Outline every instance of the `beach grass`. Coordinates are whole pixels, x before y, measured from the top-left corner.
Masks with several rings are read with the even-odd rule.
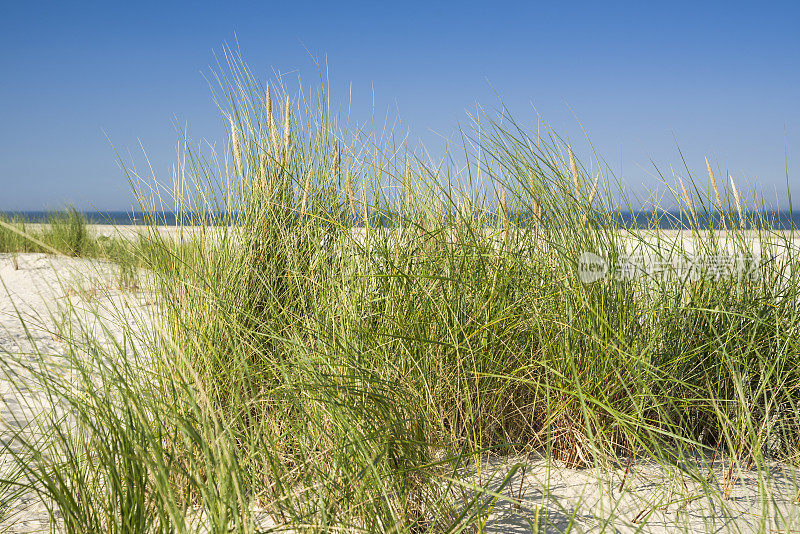
[[[95,235],[85,216],[72,206],[63,210],[52,212],[44,223],[30,224],[24,218],[0,215],[0,253],[11,253],[14,269],[18,268],[17,255],[21,253],[40,253],[100,259],[114,262],[119,268],[119,281],[121,286],[134,288],[138,286],[138,270],[142,264],[141,240],[137,238],[125,238],[118,236]]]
[[[218,75],[215,97],[231,139],[226,154],[206,155],[183,143],[181,186],[174,194],[179,224],[195,231],[168,239],[158,232],[155,206],[142,194],[141,209],[151,214],[149,232],[135,249],[136,263],[147,270],[155,302],[151,329],[103,344],[93,332],[70,332],[69,374],[35,373],[38,383],[64,410],[41,417],[42,436],[35,440],[20,435],[15,459],[56,520],[70,532],[195,531],[200,523],[209,532],[251,532],[268,528],[310,532],[482,532],[498,503],[511,500],[535,531],[550,529],[548,513],[570,514],[543,498],[532,505],[509,489],[523,462],[492,481],[482,475],[497,458],[536,458],[562,469],[631,469],[651,461],[674,474],[664,485],[685,477],[702,485],[703,495],[672,488],[666,507],[701,498],[726,502],[741,471],[767,472],[770,461],[795,466],[800,435],[800,366],[797,249],[790,235],[770,227],[764,213],[735,187],[701,175],[666,178],[687,221],[686,238],[702,257],[737,257],[746,271],[736,276],[626,276],[615,269],[631,254],[653,254],[664,260],[687,259],[685,249],[654,220],[647,228],[621,229],[618,215],[629,205],[623,187],[601,166],[584,167],[570,145],[552,132],[538,136],[505,113],[477,115],[464,131],[461,152],[434,166],[401,144],[346,130],[329,108],[326,95],[291,97],[283,86],[264,87],[243,62],[234,59]],[[36,238],[67,254],[84,255],[97,251],[73,212]],[[590,283],[580,278],[580,257],[588,251],[605,258],[610,274]],[[610,509],[606,529],[617,520],[642,524],[664,501],[620,518]],[[1,248],[22,251],[20,237],[0,231]],[[774,498],[763,476],[757,480],[765,504]],[[709,477],[720,458],[727,462],[722,478]],[[764,531],[776,521],[764,506]],[[274,117],[284,118],[280,140]]]

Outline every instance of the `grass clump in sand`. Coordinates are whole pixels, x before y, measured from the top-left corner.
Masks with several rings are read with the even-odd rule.
[[[93,235],[91,228],[85,216],[72,206],[62,210],[52,212],[44,223],[30,224],[24,218],[5,215],[0,215],[0,253],[38,253],[59,254],[76,257],[84,257],[103,258],[118,262],[132,261],[134,254],[129,240]],[[126,260],[126,252],[122,249],[128,249]]]
[[[30,224],[23,219],[0,215],[0,253],[11,253],[13,268],[18,269],[17,255],[21,253],[41,253],[108,260],[118,265],[120,287],[138,287],[138,270],[141,264],[140,240],[93,235],[85,216],[72,206],[50,214],[46,223]]]
[[[97,255],[99,246],[89,235],[88,224],[84,216],[73,207],[60,211],[56,211],[50,214],[47,223],[30,227],[23,218],[18,220],[4,215],[0,221],[0,252],[18,253],[23,252],[56,252],[72,256]]]
[[[466,167],[429,164],[406,156],[407,148],[345,130],[327,106],[326,96],[283,99],[281,109],[271,107],[276,87],[264,88],[241,61],[219,75],[217,99],[231,137],[229,163],[209,161],[185,144],[183,194],[175,196],[180,224],[200,228],[189,237],[165,240],[154,226],[137,257],[151,270],[158,303],[150,333],[108,347],[89,335],[76,335],[70,382],[41,374],[46,389],[68,407],[69,417],[48,422],[75,432],[51,432],[16,455],[27,467],[31,484],[69,529],[189,531],[196,520],[212,531],[250,532],[265,524],[310,531],[434,532],[483,530],[497,503],[514,500],[507,477],[489,483],[463,474],[482,469],[489,455],[539,458],[570,469],[629,467],[647,459],[703,484],[707,498],[727,499],[736,473],[774,461],[795,462],[800,434],[796,247],[757,211],[746,211],[738,189],[710,192],[690,175],[682,177],[676,202],[689,209],[687,236],[704,258],[737,254],[748,276],[617,276],[616,268],[632,253],[688,260],[685,250],[657,224],[626,233],[618,224],[627,200],[611,174],[591,177],[568,145],[555,135],[537,137],[506,115],[476,117],[462,150]],[[578,261],[586,251],[603,256],[613,274],[590,283],[581,280]],[[544,499],[514,506],[544,530],[550,512],[568,515]],[[706,468],[718,457],[727,459],[730,474],[714,488]],[[640,513],[614,519],[637,524],[657,509],[654,504]],[[678,504],[698,498],[687,489],[670,500]],[[284,116],[283,138],[279,141],[274,115]],[[764,503],[774,498],[762,483]],[[760,262],[751,256],[758,242]]]

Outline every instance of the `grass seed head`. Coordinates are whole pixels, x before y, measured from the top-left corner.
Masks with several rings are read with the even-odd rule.
[[[536,194],[536,185],[534,175],[532,170],[531,169],[527,169],[526,173],[528,180],[529,185],[532,194]]]
[[[595,178],[588,200],[586,209],[583,215],[583,222],[585,225],[588,220],[588,213],[591,209],[594,201],[598,192],[600,174],[598,173]]]
[[[278,147],[277,128],[273,112],[270,88],[267,83],[266,90],[266,102],[265,102],[270,140],[274,154],[278,152]]]
[[[588,208],[591,209],[594,200],[598,192],[600,174],[598,173],[595,178],[589,197],[588,202]]]
[[[568,147],[568,151],[571,171],[574,185],[575,189],[575,193],[576,199],[580,199],[581,195],[580,177],[579,174],[575,158],[574,153],[571,147]]]
[[[331,167],[331,179],[338,182],[338,178],[340,173],[340,166],[341,154],[339,146],[338,141],[334,143],[334,147],[332,160]]]
[[[718,207],[722,207],[721,197],[719,191],[716,179],[715,180],[715,175],[706,156],[705,160],[709,177],[714,191]]]
[[[244,174],[241,150],[237,129],[234,122],[233,117],[230,117],[231,134],[232,142],[232,148],[236,165],[236,167],[240,177],[244,178]]]
[[[346,192],[350,206],[350,210],[353,217],[355,218],[356,214],[356,202],[354,194],[353,181],[351,172],[348,169],[346,179]]]
[[[310,166],[307,172],[305,183],[303,189],[303,194],[302,196],[300,214],[305,215],[307,211],[307,204],[310,190],[312,173],[312,169]]]
[[[682,178],[678,176],[682,191],[683,197],[688,207],[693,218],[696,219],[696,215],[694,209],[692,201],[684,185]]]
[[[287,94],[285,108],[284,135],[284,149],[288,151],[291,134],[291,105],[290,100]]]

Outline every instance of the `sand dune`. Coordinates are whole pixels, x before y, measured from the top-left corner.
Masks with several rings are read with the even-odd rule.
[[[474,464],[460,474],[462,490],[453,490],[456,501],[469,493],[471,484],[495,488],[515,464],[518,470],[501,492],[505,497],[494,504],[487,527],[490,532],[513,533],[529,532],[535,523],[546,524],[557,532],[573,527],[576,531],[666,532],[682,529],[689,531],[785,531],[786,527],[800,528],[800,508],[793,502],[798,492],[798,474],[787,466],[776,463],[761,471],[733,471],[730,498],[722,499],[725,476],[731,465],[719,457],[705,471],[708,480],[703,484],[690,476],[678,466],[665,467],[641,458],[627,466],[575,470],[534,458],[484,458],[478,470]],[[146,291],[119,288],[115,266],[101,261],[21,253],[15,270],[9,254],[0,254],[0,351],[5,361],[5,374],[0,377],[0,417],[6,450],[0,456],[0,468],[13,476],[10,452],[15,450],[14,431],[36,431],[37,425],[31,424],[40,414],[60,410],[56,403],[36,386],[31,373],[38,370],[55,373],[70,372],[61,365],[66,345],[65,336],[95,335],[109,343],[121,335],[124,326],[146,333],[156,310]],[[11,497],[11,505],[3,511],[2,526],[12,532],[48,531],[51,526],[46,509],[32,491]],[[264,513],[256,513],[266,528],[271,522]]]

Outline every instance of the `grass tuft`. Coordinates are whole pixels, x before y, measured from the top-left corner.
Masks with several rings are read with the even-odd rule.
[[[235,170],[182,142],[185,180],[172,199],[179,210],[179,239],[163,238],[156,225],[155,206],[140,199],[152,225],[135,251],[156,301],[149,328],[106,344],[89,332],[73,333],[66,360],[71,376],[38,373],[35,379],[66,411],[42,418],[44,440],[28,440],[17,459],[52,514],[71,531],[193,531],[195,519],[212,532],[253,532],[266,526],[311,531],[482,532],[506,498],[521,514],[526,508],[522,483],[512,483],[517,467],[498,477],[484,476],[490,458],[543,458],[550,468],[625,470],[617,493],[626,493],[636,470],[649,461],[676,475],[671,484],[624,520],[639,525],[662,508],[698,500],[686,481],[699,484],[708,502],[713,502],[709,465],[727,461],[716,496],[731,498],[737,473],[754,466],[764,474],[768,462],[796,463],[800,438],[800,365],[797,250],[791,237],[767,225],[765,214],[754,214],[749,234],[704,227],[699,215],[719,210],[725,220],[733,217],[714,185],[716,200],[688,196],[695,184],[679,177],[696,254],[711,257],[738,254],[747,276],[625,276],[618,273],[584,284],[577,265],[583,252],[600,254],[615,268],[633,251],[667,261],[688,257],[677,236],[663,230],[656,217],[645,227],[622,229],[618,207],[628,204],[623,188],[598,196],[600,174],[588,185],[573,150],[554,133],[538,136],[506,114],[475,116],[459,156],[450,154],[441,165],[411,164],[403,144],[347,130],[329,108],[324,90],[314,99],[286,100],[282,151],[278,146],[270,94],[239,60],[218,75],[220,113],[230,121]],[[95,246],[77,212],[71,211],[38,238],[74,255],[87,254]],[[552,512],[572,524],[578,509],[559,511],[544,497],[529,507],[538,526]],[[1,232],[0,247],[17,250],[29,246],[12,232]],[[363,225],[358,224],[354,181],[360,182]],[[740,193],[730,180],[740,224],[744,228]],[[762,262],[750,258],[753,240],[759,241]],[[762,498],[771,498],[762,476]]]

